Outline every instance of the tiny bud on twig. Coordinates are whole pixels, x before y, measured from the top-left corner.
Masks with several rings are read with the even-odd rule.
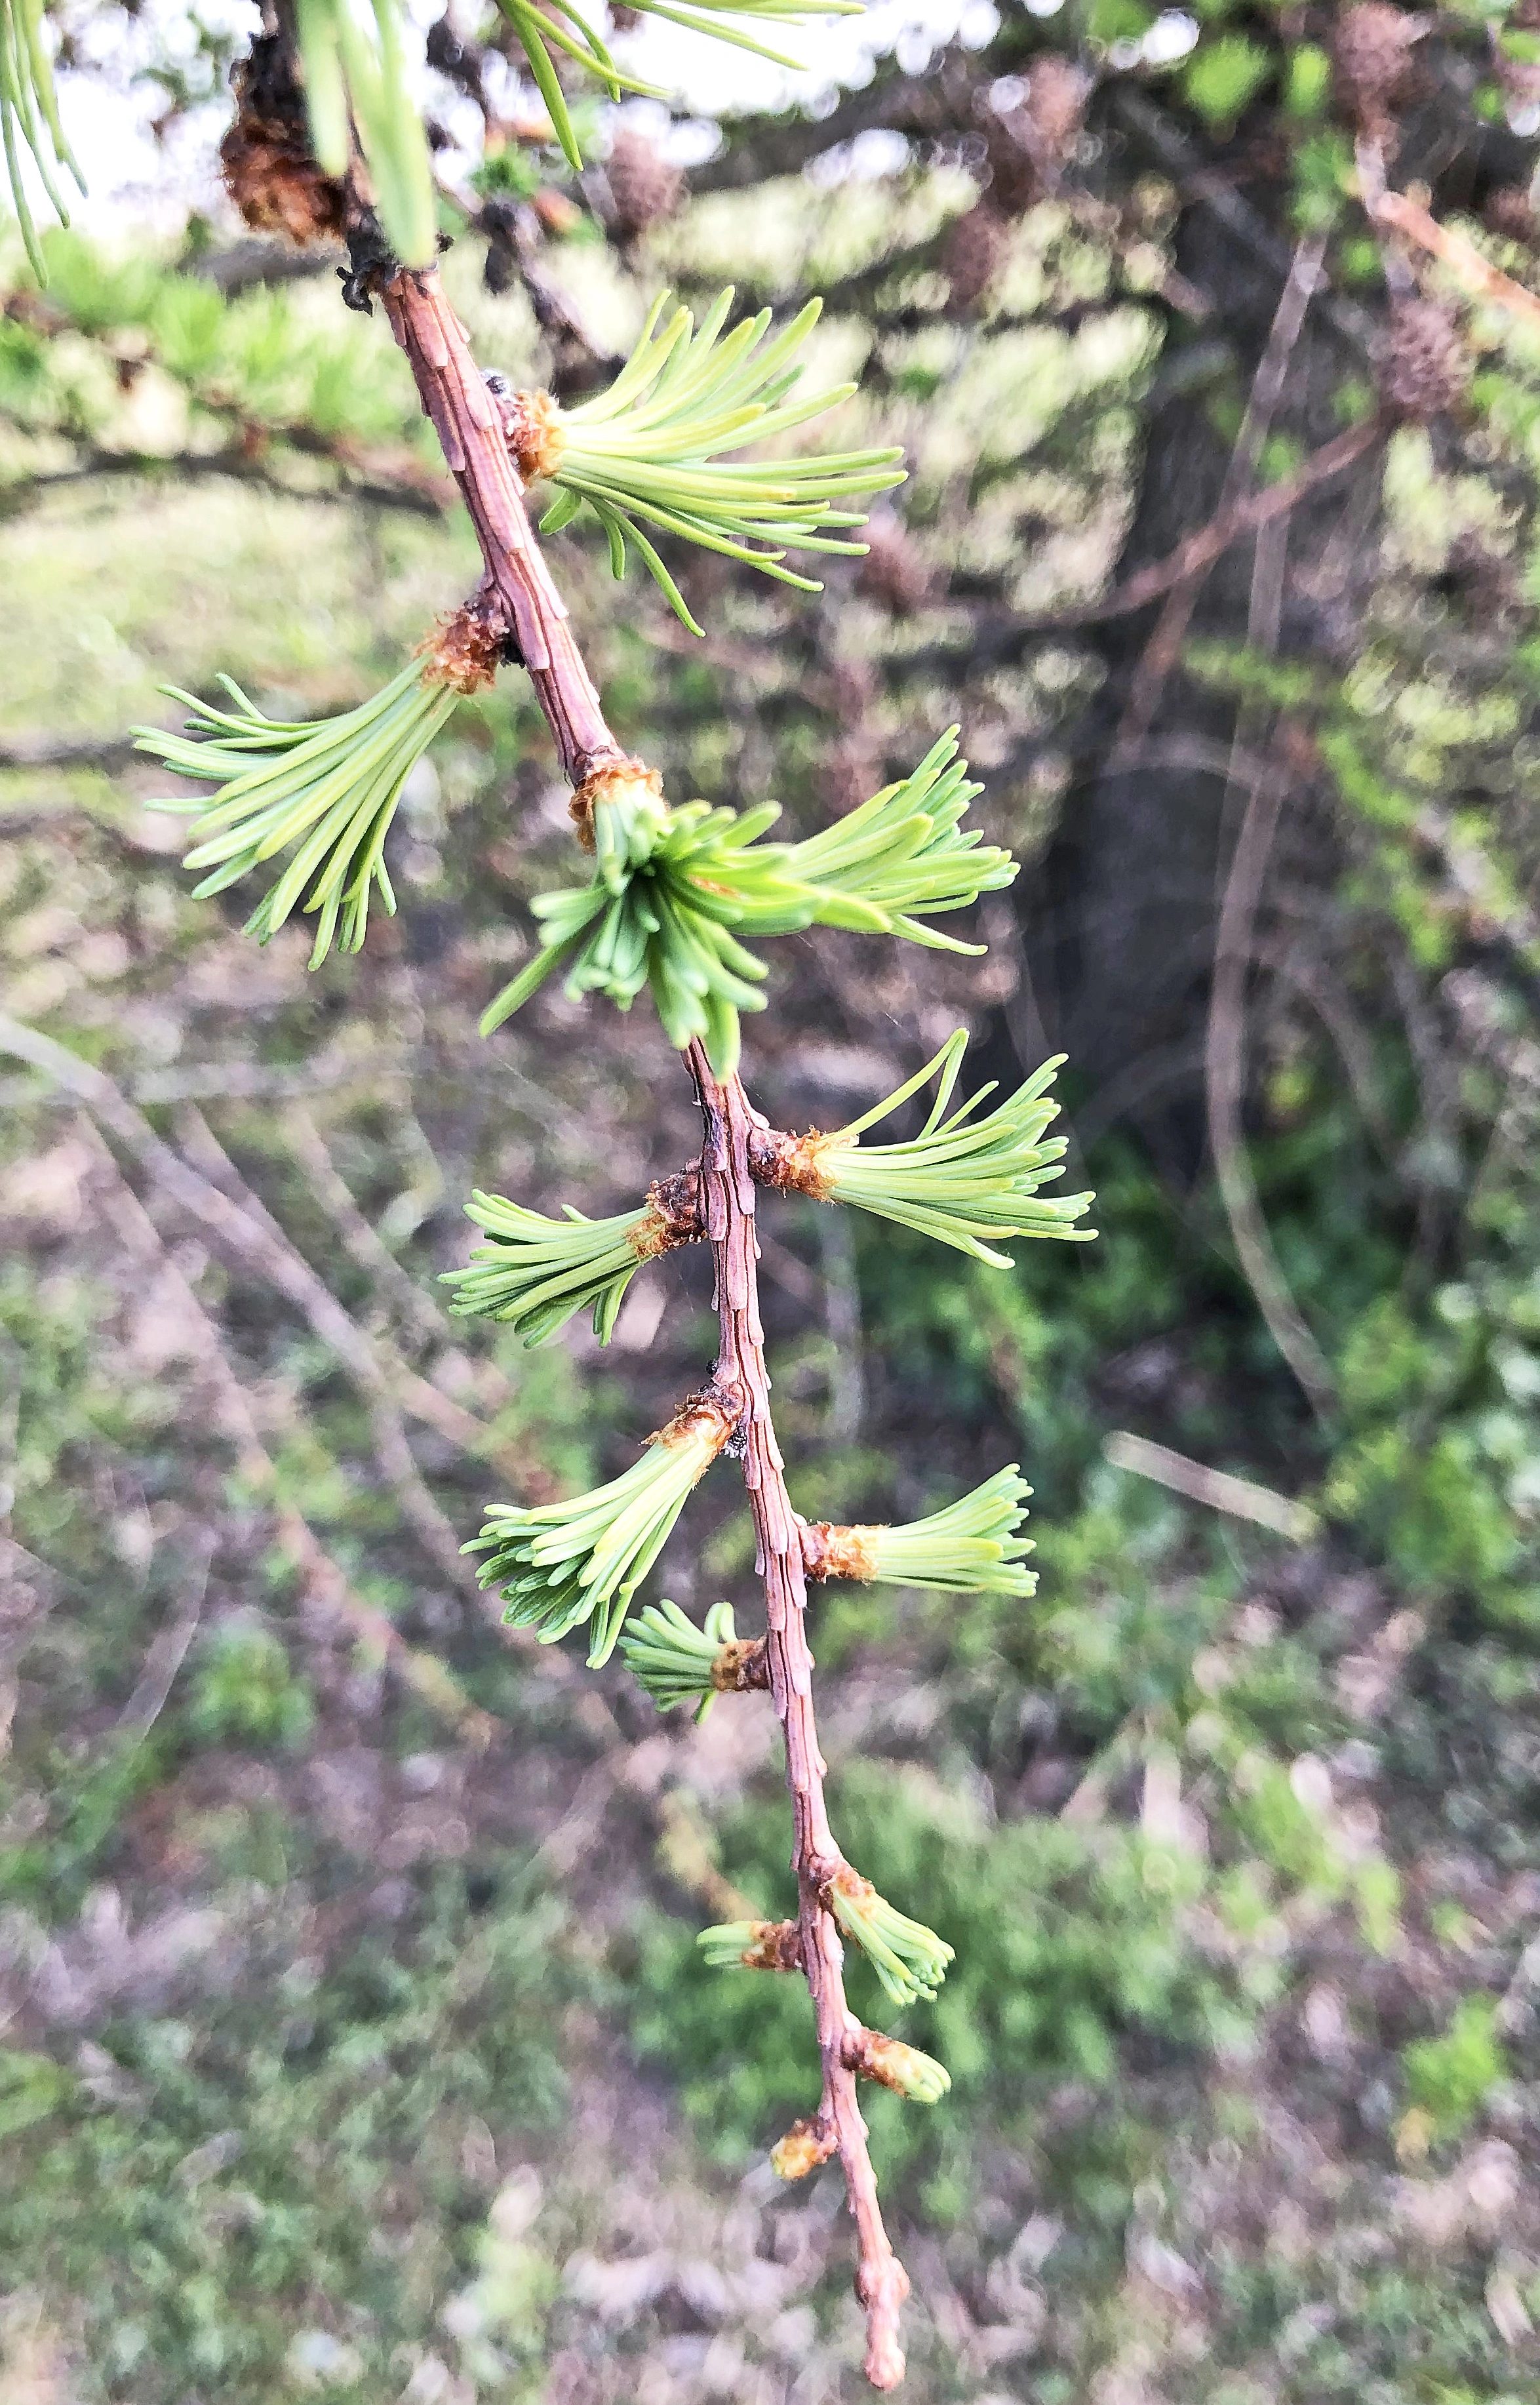
[[[832,2158],[837,2147],[836,2134],[819,2120],[804,2118],[797,2121],[771,2150],[770,2160],[773,2169],[781,2179],[790,2182],[802,2179]]]
[[[899,2040],[854,2024],[847,2034],[843,2060],[859,2075],[886,2086],[913,2102],[935,2103],[951,2089],[950,2074],[934,2059]]]
[[[805,1965],[800,1926],[796,1921],[746,1920],[717,1925],[699,1934],[695,1941],[708,1965],[715,1968],[742,1968],[760,1971],[800,1971]]]

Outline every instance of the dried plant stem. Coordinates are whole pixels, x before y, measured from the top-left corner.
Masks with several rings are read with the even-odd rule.
[[[1393,230],[1446,265],[1471,298],[1491,302],[1533,324],[1540,320],[1540,297],[1491,264],[1467,237],[1435,221],[1428,209],[1407,194],[1385,190],[1382,183],[1377,194],[1365,194],[1365,206],[1372,220]]]
[[[348,1627],[357,1641],[378,1655],[428,1707],[446,1720],[479,1752],[501,1736],[498,1722],[469,1700],[438,1659],[411,1646],[385,1612],[359,1596],[343,1571],[288,1498],[247,1393],[231,1364],[223,1332],[127,1180],[92,1118],[81,1115],[91,1146],[111,1180],[110,1229],[117,1240],[144,1269],[172,1278],[200,1364],[210,1383],[215,1423],[233,1453],[241,1476],[271,1510],[279,1548],[296,1572],[313,1610]]]
[[[1309,455],[1289,476],[1233,500],[1164,559],[1140,570],[1097,600],[1060,609],[1049,614],[1018,622],[1024,631],[1046,631],[1100,623],[1135,612],[1206,572],[1234,542],[1287,515],[1306,496],[1347,471],[1383,440],[1387,427],[1378,415],[1351,427]]]
[[[714,1249],[721,1334],[715,1383],[743,1403],[738,1431],[764,1587],[771,1692],[783,1731],[793,1812],[803,1963],[814,2007],[823,2081],[819,2115],[779,2156],[783,2171],[805,2171],[838,2154],[859,2241],[856,2291],[867,2314],[866,2377],[879,2390],[894,2388],[904,2375],[898,2318],[910,2284],[885,2230],[851,2061],[860,2028],[845,2002],[840,1932],[824,1900],[828,1880],[845,1865],[828,1821],[812,1695],[813,1661],[806,1638],[802,1525],[791,1502],[772,1422],[758,1296],[751,1135],[765,1127],[735,1076],[719,1082],[698,1040],[688,1053],[706,1127],[700,1165],[707,1234]],[[569,782],[577,789],[602,765],[627,757],[609,731],[524,509],[521,485],[502,440],[501,421],[434,270],[399,271],[381,295],[476,528],[486,568],[486,587],[504,605]]]

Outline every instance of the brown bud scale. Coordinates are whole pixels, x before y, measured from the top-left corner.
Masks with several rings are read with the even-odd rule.
[[[561,426],[558,405],[546,390],[534,390],[504,395],[499,400],[504,436],[514,466],[525,485],[554,477],[567,449],[567,436]]]
[[[832,1186],[819,1165],[821,1158],[838,1139],[813,1129],[798,1136],[776,1130],[756,1128],[751,1132],[749,1146],[749,1167],[756,1180],[778,1192],[796,1192],[819,1201],[830,1200]]]
[[[465,696],[485,688],[494,682],[507,634],[502,621],[473,602],[464,605],[444,618],[418,649],[425,660],[424,682],[448,684]]]
[[[907,2097],[910,2091],[910,2078],[903,2066],[916,2051],[901,2041],[863,2027],[853,2027],[847,2031],[843,2050],[843,2060],[857,2075],[886,2086]]]
[[[628,1243],[639,1260],[647,1261],[682,1245],[700,1240],[705,1232],[700,1202],[700,1173],[693,1167],[653,1184],[649,1191],[647,1214],[630,1232]]]
[[[753,1935],[739,1958],[742,1967],[771,1972],[798,1972],[804,1967],[800,1926],[793,1920],[758,1922],[751,1924]]]
[[[701,1438],[709,1439],[713,1454],[720,1453],[733,1436],[744,1411],[742,1398],[713,1383],[688,1398],[665,1426],[653,1433],[648,1442],[675,1446]]]

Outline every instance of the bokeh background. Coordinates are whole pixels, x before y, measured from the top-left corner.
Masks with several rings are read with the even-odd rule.
[[[976,2405],[1519,2405],[1539,2384],[1540,1289],[1535,497],[1540,323],[1525,10],[1434,9],[1386,102],[1392,172],[1520,294],[1374,239],[1351,190],[1365,112],[1334,9],[1034,3],[831,47],[801,85],[751,76],[620,113],[581,184],[533,139],[479,157],[465,118],[513,88],[468,10],[427,37],[455,292],[483,361],[572,395],[603,381],[661,288],[787,311],[823,292],[817,368],[861,378],[840,439],[903,443],[911,478],[812,599],[698,554],[675,562],[707,641],[574,529],[553,552],[621,738],[713,802],[778,800],[805,833],[909,767],[955,719],[1022,877],[979,911],[977,962],[820,932],[777,945],[770,1010],[745,1030],[749,1090],[779,1125],[838,1125],[967,1025],[984,1071],[1013,1081],[1060,1049],[1073,1180],[1098,1188],[1094,1247],[1027,1246],[1008,1275],[800,1202],[764,1211],[769,1349],[794,1498],[808,1516],[913,1517],[1017,1457],[1035,1484],[1036,1601],[824,1590],[812,1607],[836,1824],[859,1864],[958,1948],[941,1999],[900,2024],[952,2070],[943,2107],[873,2103],[874,2153],[914,2288],[909,2395]],[[199,904],[126,731],[228,671],[265,705],[323,714],[370,693],[473,578],[476,555],[384,325],[341,312],[333,265],[245,235],[212,176],[229,63],[247,21],[65,8],[66,91],[112,205],[49,241],[46,293],[7,250],[0,386],[0,2387],[5,2405],[329,2398],[812,2405],[861,2393],[838,2174],[783,2188],[765,2154],[815,2092],[801,1986],[702,1971],[698,1927],[787,1902],[788,1807],[763,1699],[724,1698],[699,1730],[659,1717],[627,1678],[511,1643],[456,1550],[488,1498],[567,1492],[621,1470],[713,1353],[705,1265],[676,1255],[636,1282],[608,1353],[580,1325],[537,1354],[446,1315],[436,1274],[467,1258],[469,1190],[609,1211],[690,1155],[689,1087],[651,1019],[543,996],[488,1043],[474,1021],[529,944],[528,898],[567,870],[567,795],[519,675],[463,709],[411,786],[392,843],[400,914],[312,977],[301,929],[256,949],[238,895]],[[722,1470],[680,1523],[656,1590],[755,1624],[748,1515]],[[1122,593],[1236,499],[1285,496],[1168,607]],[[1353,464],[1312,482],[1311,460],[1387,404]]]

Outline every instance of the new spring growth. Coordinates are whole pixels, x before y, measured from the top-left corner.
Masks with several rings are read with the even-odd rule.
[[[844,1934],[864,1953],[891,2001],[900,2007],[936,1994],[955,1950],[934,1933],[894,1909],[871,1884],[847,1865],[843,1865],[824,1883],[823,1899]]]
[[[707,1965],[717,1969],[742,1968],[758,1971],[795,1971],[803,1967],[800,1930],[797,1921],[744,1920],[710,1928],[698,1934],[696,1943]]]
[[[315,159],[325,174],[340,181],[349,171],[354,126],[370,175],[376,209],[393,251],[404,266],[426,267],[437,257],[437,227],[433,176],[425,128],[412,95],[400,0],[296,0],[295,21],[303,69],[307,109]]]
[[[690,1171],[652,1188],[647,1203],[637,1210],[593,1222],[568,1204],[562,1219],[553,1219],[491,1194],[476,1191],[466,1213],[493,1241],[475,1249],[469,1266],[443,1273],[442,1282],[456,1289],[451,1306],[456,1314],[511,1323],[530,1347],[544,1343],[580,1310],[591,1309],[594,1331],[601,1343],[608,1343],[629,1283],[644,1263],[699,1236],[698,1175]]]
[[[943,2065],[920,2050],[882,2033],[862,2028],[850,2032],[845,2046],[845,2062],[860,2075],[888,2087],[910,2101],[928,2104],[937,2103],[950,2090],[951,2078]]]
[[[927,947],[977,955],[987,948],[964,943],[920,923],[920,917],[969,906],[981,893],[1001,889],[1015,880],[1018,865],[1005,850],[984,844],[981,830],[959,833],[959,822],[982,785],[968,780],[966,762],[957,758],[959,727],[951,726],[907,779],[882,791],[814,838],[788,848],[784,872],[819,893],[818,921],[854,931],[898,935]]]
[[[599,992],[623,1011],[649,987],[669,1041],[682,1050],[695,1035],[704,1039],[716,1075],[730,1075],[739,1057],[739,1011],[763,1009],[764,967],[733,933],[744,893],[754,893],[766,907],[777,902],[787,929],[811,922],[805,894],[777,877],[773,847],[753,852],[754,840],[779,814],[770,803],[744,815],[693,802],[670,812],[668,826],[645,860],[617,877],[614,860],[586,885],[537,895],[531,907],[539,923],[539,950],[482,1017],[482,1032],[487,1034],[520,1007],[555,970],[566,967],[567,992]]]
[[[694,801],[665,811],[665,827],[641,859],[651,816],[635,795],[634,763],[602,770],[627,794],[624,843],[617,837],[590,883],[537,896],[532,907],[540,926],[540,949],[483,1015],[483,1034],[503,1022],[558,969],[566,968],[568,993],[600,991],[623,1010],[649,985],[669,1040],[681,1048],[700,1035],[718,1076],[730,1075],[738,1059],[740,1010],[764,1008],[763,963],[739,938],[788,934],[817,922],[903,935],[926,945],[977,951],[922,924],[923,916],[954,910],[1013,880],[1017,867],[1007,852],[959,829],[969,799],[980,789],[967,780],[952,728],[903,782],[886,789],[822,835],[788,846],[760,840],[779,814],[772,802],[743,814]],[[602,792],[591,805],[595,849],[605,800]]]
[[[440,628],[415,661],[369,701],[333,719],[292,722],[265,717],[228,676],[220,679],[234,705],[223,710],[172,686],[161,689],[192,712],[181,736],[141,725],[133,729],[137,749],[156,755],[177,775],[218,785],[213,796],[160,798],[150,808],[196,814],[195,839],[184,865],[208,872],[194,891],[200,898],[222,891],[284,852],[290,857],[248,920],[245,930],[265,943],[299,907],[317,917],[311,965],[317,968],[337,938],[344,950],[357,951],[365,938],[371,889],[390,915],[397,906],[383,851],[408,774],[465,696],[493,682],[502,637],[471,609],[461,609]]]
[[[626,1665],[660,1710],[693,1703],[696,1723],[704,1720],[717,1695],[768,1687],[763,1640],[737,1638],[732,1604],[720,1601],[707,1611],[703,1628],[698,1629],[673,1601],[665,1599],[643,1610],[623,1636],[620,1646]]]
[[[54,173],[55,166],[68,171],[83,194],[87,187],[63,133],[58,111],[51,59],[44,38],[42,0],[0,0],[0,126],[10,196],[30,264],[40,286],[47,283],[47,271],[31,210],[21,154],[23,148],[30,154],[47,198],[62,224],[68,225],[70,218]]]
[[[996,1592],[1029,1596],[1036,1592],[1036,1576],[1020,1566],[1034,1546],[1020,1532],[1031,1489],[1012,1464],[959,1500],[917,1522],[895,1526],[840,1526],[826,1523],[803,1524],[804,1564],[809,1578],[875,1581],[946,1592]]]
[[[791,398],[802,372],[793,362],[822,310],[816,299],[771,341],[768,309],[723,332],[734,291],[722,290],[696,331],[691,311],[680,306],[665,317],[670,294],[659,296],[630,359],[608,391],[570,410],[542,393],[512,395],[503,405],[510,448],[526,483],[543,479],[556,488],[541,531],[556,532],[587,507],[606,531],[613,574],[623,575],[629,545],[634,547],[684,624],[696,635],[704,634],[642,525],[725,554],[805,591],[822,587],[783,564],[787,552],[863,553],[843,531],[863,523],[865,511],[847,504],[903,481],[898,448],[729,462],[719,455],[778,439],[849,398],[857,388],[849,383]]]
[[[537,1630],[541,1642],[555,1642],[581,1623],[590,1625],[589,1667],[601,1667],[611,1655],[634,1595],[669,1536],[693,1488],[735,1431],[741,1408],[735,1400],[709,1387],[687,1402],[623,1477],[569,1501],[535,1507],[491,1506],[482,1534],[463,1550],[488,1555],[477,1571],[482,1586],[497,1588],[505,1603],[504,1623]]]
[[[623,72],[590,21],[570,0],[552,0],[565,23],[533,0],[498,0],[498,5],[518,37],[548,110],[557,140],[574,171],[584,165],[578,136],[552,53],[555,49],[595,76],[613,101],[624,91],[659,97],[657,88]],[[757,53],[780,64],[795,67],[801,63],[765,46],[748,27],[760,22],[803,24],[811,16],[860,14],[864,0],[818,0],[814,7],[802,0],[692,0],[692,5],[678,5],[678,0],[635,0],[637,9]]]
[[[848,1864],[843,1864],[823,1883],[822,1899],[845,1935],[866,1955],[889,1996],[899,2007],[935,1994],[955,1950],[932,1932],[898,1912]],[[700,1933],[695,1943],[708,1964],[718,1969],[789,1970],[801,1967],[802,1954],[797,1922],[745,1921],[718,1925]],[[939,2065],[931,2066],[942,2086],[919,2101],[934,2101],[949,2083]],[[917,2063],[929,2063],[929,2058],[916,2055]]]
[[[1040,1200],[1038,1188],[1061,1177],[1065,1139],[1043,1137],[1059,1106],[1045,1097],[1063,1055],[1049,1061],[1008,1100],[983,1118],[975,1115],[997,1088],[991,1081],[945,1118],[969,1039],[959,1029],[928,1065],[861,1118],[832,1133],[791,1137],[759,1132],[750,1149],[756,1174],[778,1188],[855,1206],[901,1224],[997,1267],[1010,1268],[1013,1257],[991,1247],[991,1242],[1019,1236],[1089,1241],[1097,1231],[1073,1226],[1091,1204],[1091,1193]],[[899,1108],[940,1072],[933,1105],[919,1136],[903,1143],[863,1146],[861,1136]]]

